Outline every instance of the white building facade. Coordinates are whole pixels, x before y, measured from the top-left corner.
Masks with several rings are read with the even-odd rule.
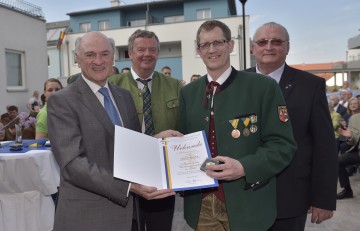
[[[243,59],[242,16],[236,15],[236,7],[235,0],[219,0],[215,1],[211,0],[167,0],[163,1],[128,5],[120,5],[118,1],[113,1],[112,7],[79,12],[69,13],[70,19],[70,25],[69,30],[60,49],[62,59],[60,63],[61,73],[66,77],[80,72],[74,57],[75,42],[76,38],[82,36],[85,32],[92,31],[100,31],[109,37],[113,38],[116,44],[115,65],[120,69],[131,66],[131,62],[127,53],[128,38],[136,29],[144,29],[155,32],[160,41],[160,54],[155,70],[159,71],[164,66],[169,66],[172,70],[173,77],[184,80],[188,83],[192,74],[198,74],[202,75],[206,74],[205,66],[196,52],[196,32],[200,25],[205,21],[211,19],[216,19],[221,21],[228,25],[231,30],[233,39],[235,43],[234,51],[231,55],[231,64],[237,69],[244,69]],[[247,67],[250,67],[250,40],[246,38],[246,53]],[[246,35],[249,35],[249,18],[247,15],[245,19],[246,29]]]
[[[27,111],[26,104],[35,90],[43,93],[43,85],[48,77],[47,68],[46,28],[45,20],[42,15],[41,8],[35,6],[31,4],[22,6],[21,7],[8,5],[10,1],[0,1],[0,29],[1,33],[0,54],[0,114],[6,113],[6,105],[18,105],[19,111]]]

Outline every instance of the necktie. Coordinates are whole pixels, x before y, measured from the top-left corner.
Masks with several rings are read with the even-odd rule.
[[[214,81],[211,81],[206,87],[206,95],[211,97],[210,110],[209,132],[209,146],[212,157],[216,157],[218,154],[216,138],[215,126],[214,113],[214,105],[213,101],[214,97],[215,94],[220,92],[220,84]],[[210,193],[214,193],[214,194],[217,198],[223,202],[225,202],[224,194],[223,190],[223,186],[222,182],[219,182],[219,187],[217,188],[211,188],[203,190],[203,197],[204,197]],[[206,99],[206,103],[207,101],[207,97]]]
[[[107,88],[103,87],[98,90],[99,94],[100,92],[104,97],[104,107],[106,111],[113,123],[113,124],[117,125],[122,126],[122,124],[118,113],[112,101]]]
[[[209,100],[211,97],[212,101],[210,102],[213,102],[213,98],[216,93],[220,92],[220,86],[222,86],[218,83],[214,81],[212,81],[208,83],[206,87],[205,93],[206,95],[205,94],[205,99],[203,103],[203,105],[206,109],[207,105],[208,98]],[[215,88],[215,92],[214,90]]]
[[[143,93],[143,110],[144,116],[145,130],[145,134],[153,136],[155,132],[152,118],[151,103],[151,94],[148,86],[148,82],[152,80],[151,79],[145,80],[139,78],[136,80],[144,84]]]

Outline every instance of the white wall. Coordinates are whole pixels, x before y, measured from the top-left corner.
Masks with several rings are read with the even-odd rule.
[[[18,106],[20,111],[27,111],[26,106],[27,101],[32,95],[33,91],[38,90],[42,93],[43,91],[43,84],[48,77],[47,56],[46,29],[45,21],[40,19],[34,18],[0,6],[0,29],[1,33],[0,52],[0,114],[6,112],[6,106],[10,104]],[[7,89],[6,78],[5,49],[10,49],[23,52],[25,53],[25,89],[21,91],[10,91]]]

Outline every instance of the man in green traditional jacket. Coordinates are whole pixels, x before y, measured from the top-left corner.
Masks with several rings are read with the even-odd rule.
[[[193,228],[199,231],[219,231],[223,230],[240,231],[265,231],[272,225],[276,217],[276,197],[275,176],[287,166],[293,157],[296,147],[284,99],[276,81],[258,74],[235,70],[230,64],[230,55],[234,47],[234,42],[231,38],[231,31],[225,24],[217,20],[211,20],[203,23],[198,30],[196,39],[197,43],[197,52],[205,64],[208,74],[184,87],[180,95],[180,132],[185,134],[205,130],[209,143],[210,152],[214,159],[221,162],[217,165],[207,165],[205,174],[220,181],[218,188],[189,191],[185,193],[184,214],[187,223]]]
[[[177,131],[178,127],[179,94],[181,87],[180,82],[174,78],[166,76],[158,72],[154,71],[158,57],[160,48],[159,40],[155,33],[145,30],[138,29],[130,36],[128,44],[129,56],[132,62],[131,71],[110,77],[109,82],[126,89],[130,91],[135,103],[143,133],[157,137],[160,132],[162,137],[175,136],[182,135]],[[175,197],[170,197],[159,200],[150,201],[140,197],[139,199],[140,205],[140,229],[148,231],[167,231],[171,230],[174,209]],[[147,128],[145,128],[145,119],[144,98],[147,89],[149,89],[151,96],[151,110],[153,126],[153,132],[149,134]]]

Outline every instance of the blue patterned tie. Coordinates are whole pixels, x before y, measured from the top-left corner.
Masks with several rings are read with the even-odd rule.
[[[122,126],[122,124],[118,113],[115,107],[109,94],[109,92],[107,88],[103,87],[98,90],[99,94],[100,92],[104,97],[104,107],[106,111],[113,123],[113,124],[117,125]]]
[[[148,86],[148,82],[152,80],[151,79],[145,80],[139,78],[136,80],[144,84],[143,93],[143,110],[144,116],[145,130],[145,134],[153,136],[155,132],[152,118],[151,103],[151,94]]]

